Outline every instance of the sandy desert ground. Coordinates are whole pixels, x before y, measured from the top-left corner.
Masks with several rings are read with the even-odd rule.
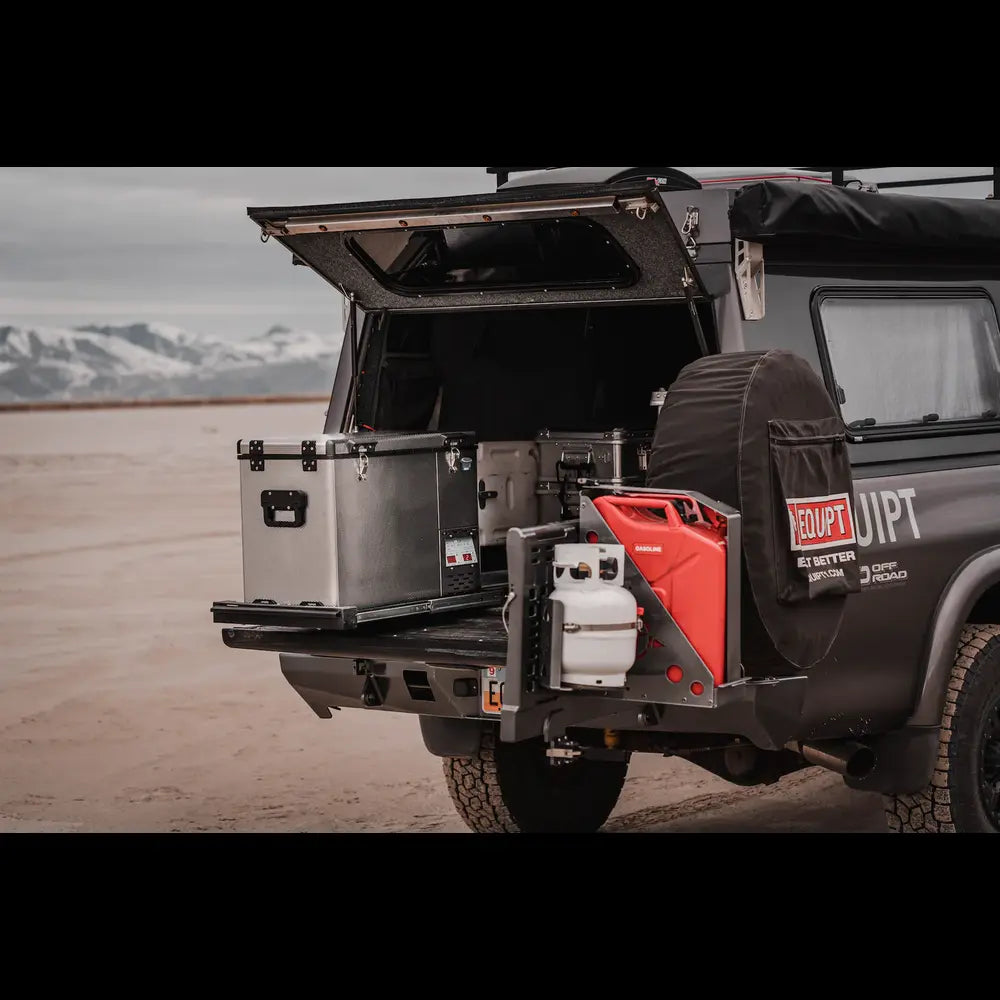
[[[450,804],[438,760],[424,750],[415,717],[345,710],[326,722],[316,717],[281,677],[276,656],[224,648],[209,612],[212,600],[242,597],[238,474],[234,443],[240,436],[306,436],[322,428],[322,403],[0,414],[0,832],[468,832]],[[847,791],[838,776],[811,768],[764,789],[739,789],[684,762],[645,755],[634,759],[624,793],[606,829],[613,832],[883,832],[879,797]]]

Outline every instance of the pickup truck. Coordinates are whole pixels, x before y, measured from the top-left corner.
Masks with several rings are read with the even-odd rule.
[[[890,831],[997,831],[1000,827],[1000,337],[1000,208],[995,201],[890,194],[827,168],[689,172],[668,168],[496,168],[497,191],[433,199],[247,209],[251,220],[344,297],[348,324],[325,423],[313,440],[272,445],[261,427],[239,443],[246,593],[211,607],[227,647],[278,652],[282,674],[320,719],[342,710],[414,714],[462,819],[475,832],[597,832],[614,809],[634,753],[680,756],[740,786],[770,783],[804,766],[831,768],[852,788],[882,793]],[[573,585],[590,586],[588,600],[634,609],[588,625]]]

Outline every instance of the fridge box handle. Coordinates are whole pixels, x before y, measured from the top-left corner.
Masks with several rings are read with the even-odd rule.
[[[265,525],[269,527],[302,527],[305,523],[308,498],[306,492],[299,490],[282,491],[278,490],[266,490],[261,492],[260,500]]]

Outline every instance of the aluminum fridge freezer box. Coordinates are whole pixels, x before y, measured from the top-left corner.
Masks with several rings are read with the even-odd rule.
[[[506,545],[507,530],[513,527],[529,527],[540,523],[540,501],[536,491],[539,477],[538,447],[533,440],[521,441],[491,441],[479,442],[477,449],[478,483],[478,516],[480,545]]]
[[[474,433],[361,433],[321,435],[313,439],[248,439],[239,441],[245,602],[366,608],[473,592],[480,588],[476,445]]]
[[[654,432],[618,428],[602,432],[585,432],[541,430],[535,440],[539,450],[540,473],[537,491],[540,502],[540,515],[543,523],[579,516],[579,484],[581,480],[611,485],[644,486]]]

